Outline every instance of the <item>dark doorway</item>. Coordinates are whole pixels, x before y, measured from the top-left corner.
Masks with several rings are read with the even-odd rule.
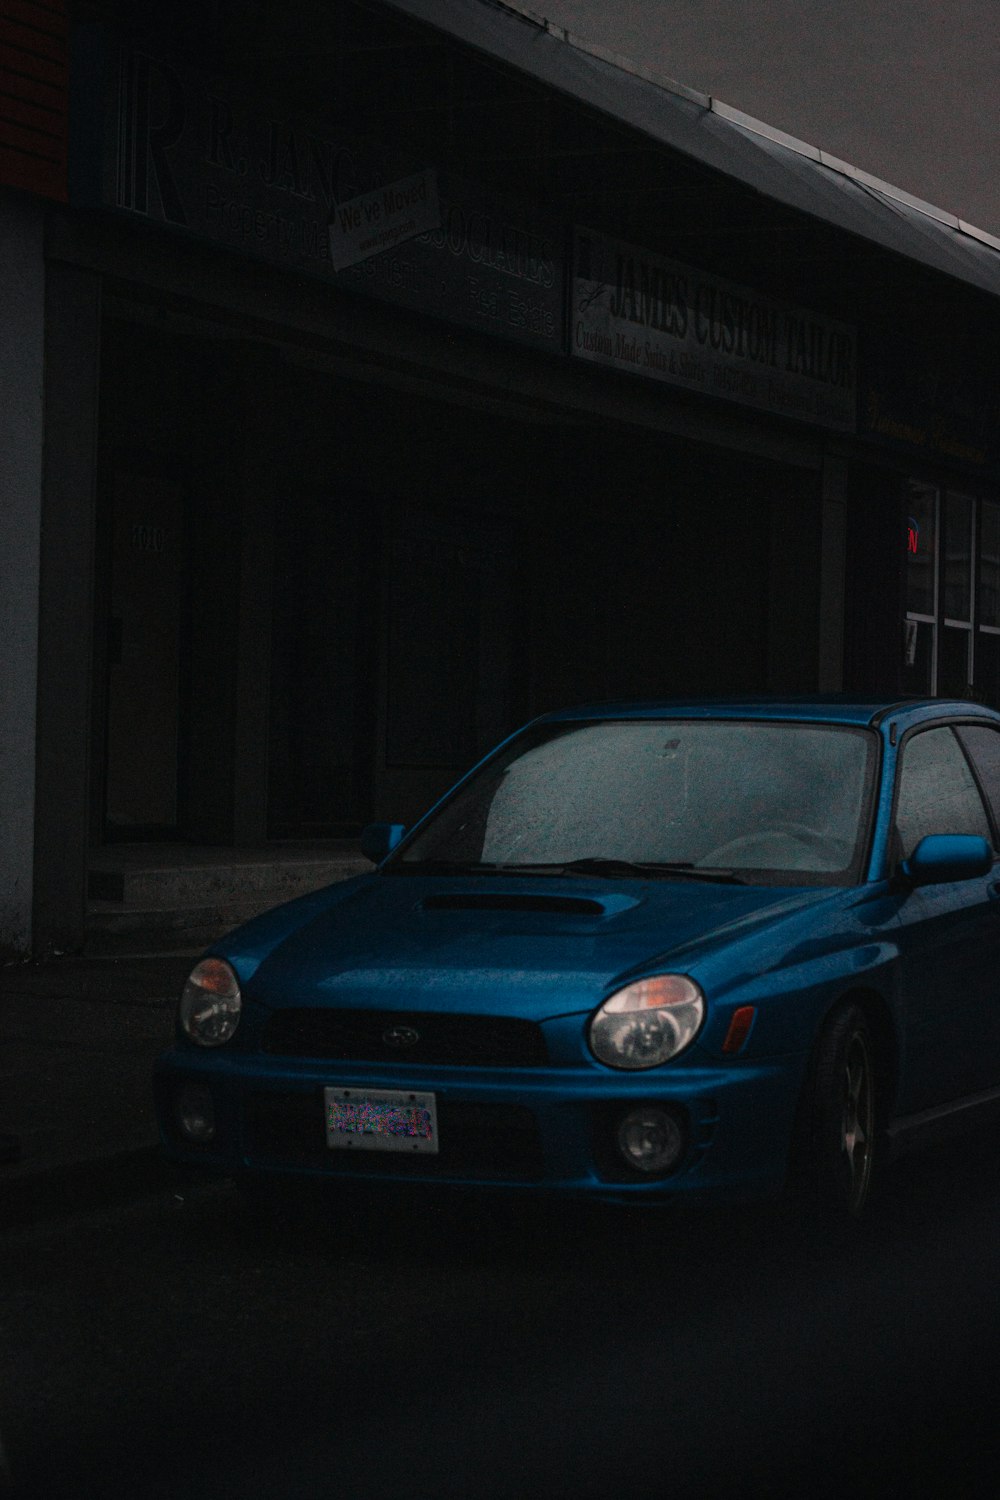
[[[182,486],[173,479],[120,471],[111,480],[110,575],[108,618],[105,818],[107,838],[147,838],[175,834],[178,822],[178,762],[180,737],[181,600],[184,546],[184,496]]]
[[[386,550],[385,613],[377,791],[377,815],[409,822],[420,814],[484,753],[516,726],[515,549],[509,521],[463,512],[440,512],[400,506],[394,514]]]
[[[272,838],[351,836],[374,816],[412,821],[511,726],[513,567],[508,529],[479,517],[439,515],[357,493],[302,493],[288,501],[276,518],[269,746],[269,833]]]
[[[273,837],[326,837],[353,834],[370,818],[374,722],[374,622],[378,614],[377,564],[380,530],[378,504],[367,497],[304,492],[283,502],[275,517],[275,540],[269,747],[269,834]]]

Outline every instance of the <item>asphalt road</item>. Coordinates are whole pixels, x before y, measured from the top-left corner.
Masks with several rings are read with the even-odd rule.
[[[1000,1430],[995,1393],[1000,1372],[1000,1170],[994,1141],[960,1164],[944,1155],[898,1168],[874,1223],[848,1247],[823,1245],[766,1212],[634,1218],[615,1210],[417,1196],[315,1204],[262,1233],[225,1185],[204,1186],[9,1234],[2,1243],[0,1426],[17,1496],[208,1500],[357,1496],[367,1500],[489,1500],[493,1497],[686,1497],[995,1496]]]

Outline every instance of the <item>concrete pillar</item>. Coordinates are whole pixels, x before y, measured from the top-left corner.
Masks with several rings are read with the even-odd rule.
[[[200,474],[192,478],[191,612],[189,654],[190,697],[181,826],[184,836],[198,843],[251,845],[265,841],[267,830],[267,739],[275,487],[288,437],[276,430],[275,406],[279,375],[277,356],[265,346],[233,344],[215,368],[204,362],[201,373],[203,399],[221,414],[229,412],[221,471]]]
[[[764,486],[770,514],[769,537],[767,619],[767,691],[775,693],[796,693],[816,691],[821,627],[818,600],[822,570],[822,522],[820,477],[814,470],[773,468],[757,480]]]
[[[240,364],[244,418],[236,467],[241,479],[242,523],[240,529],[238,623],[233,780],[233,840],[240,845],[263,843],[267,836],[268,729],[274,529],[273,511],[281,469],[282,446],[288,436],[280,431],[277,415],[281,409],[281,368],[274,352],[265,345],[244,349]],[[291,455],[285,454],[285,484]]]
[[[846,564],[846,508],[848,481],[848,467],[845,459],[827,456],[824,464],[822,502],[822,550],[820,596],[818,686],[821,692],[839,692],[844,686],[844,639]]]
[[[3,330],[4,356],[0,364],[0,852],[0,955],[25,955],[31,944],[34,841],[36,700],[43,436],[43,358],[45,278],[43,252],[43,206],[36,200],[0,190],[0,326]]]
[[[44,359],[45,430],[39,600],[34,896],[34,947],[37,952],[74,951],[83,940],[89,823],[89,770],[93,656],[94,531],[100,335],[100,277],[91,272],[50,260],[46,266]]]

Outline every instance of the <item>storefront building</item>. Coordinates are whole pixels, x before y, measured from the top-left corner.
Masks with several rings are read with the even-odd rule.
[[[493,742],[535,712],[576,701],[692,693],[965,691],[1000,703],[1000,494],[997,445],[1000,246],[897,202],[691,97],[667,91],[486,0],[298,3],[274,18],[248,3],[157,8],[22,2],[8,39],[22,48],[19,116],[0,143],[4,321],[14,333],[4,381],[5,679],[0,716],[10,854],[0,941],[15,951],[80,945],[90,852],[111,842],[160,840],[226,846],[351,838],[373,817],[407,822]]]

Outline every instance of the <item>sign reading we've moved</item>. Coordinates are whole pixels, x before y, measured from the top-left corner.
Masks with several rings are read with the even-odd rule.
[[[330,257],[334,270],[339,271],[371,256],[390,250],[400,243],[440,227],[441,217],[435,173],[423,171],[335,205],[329,231]]]

